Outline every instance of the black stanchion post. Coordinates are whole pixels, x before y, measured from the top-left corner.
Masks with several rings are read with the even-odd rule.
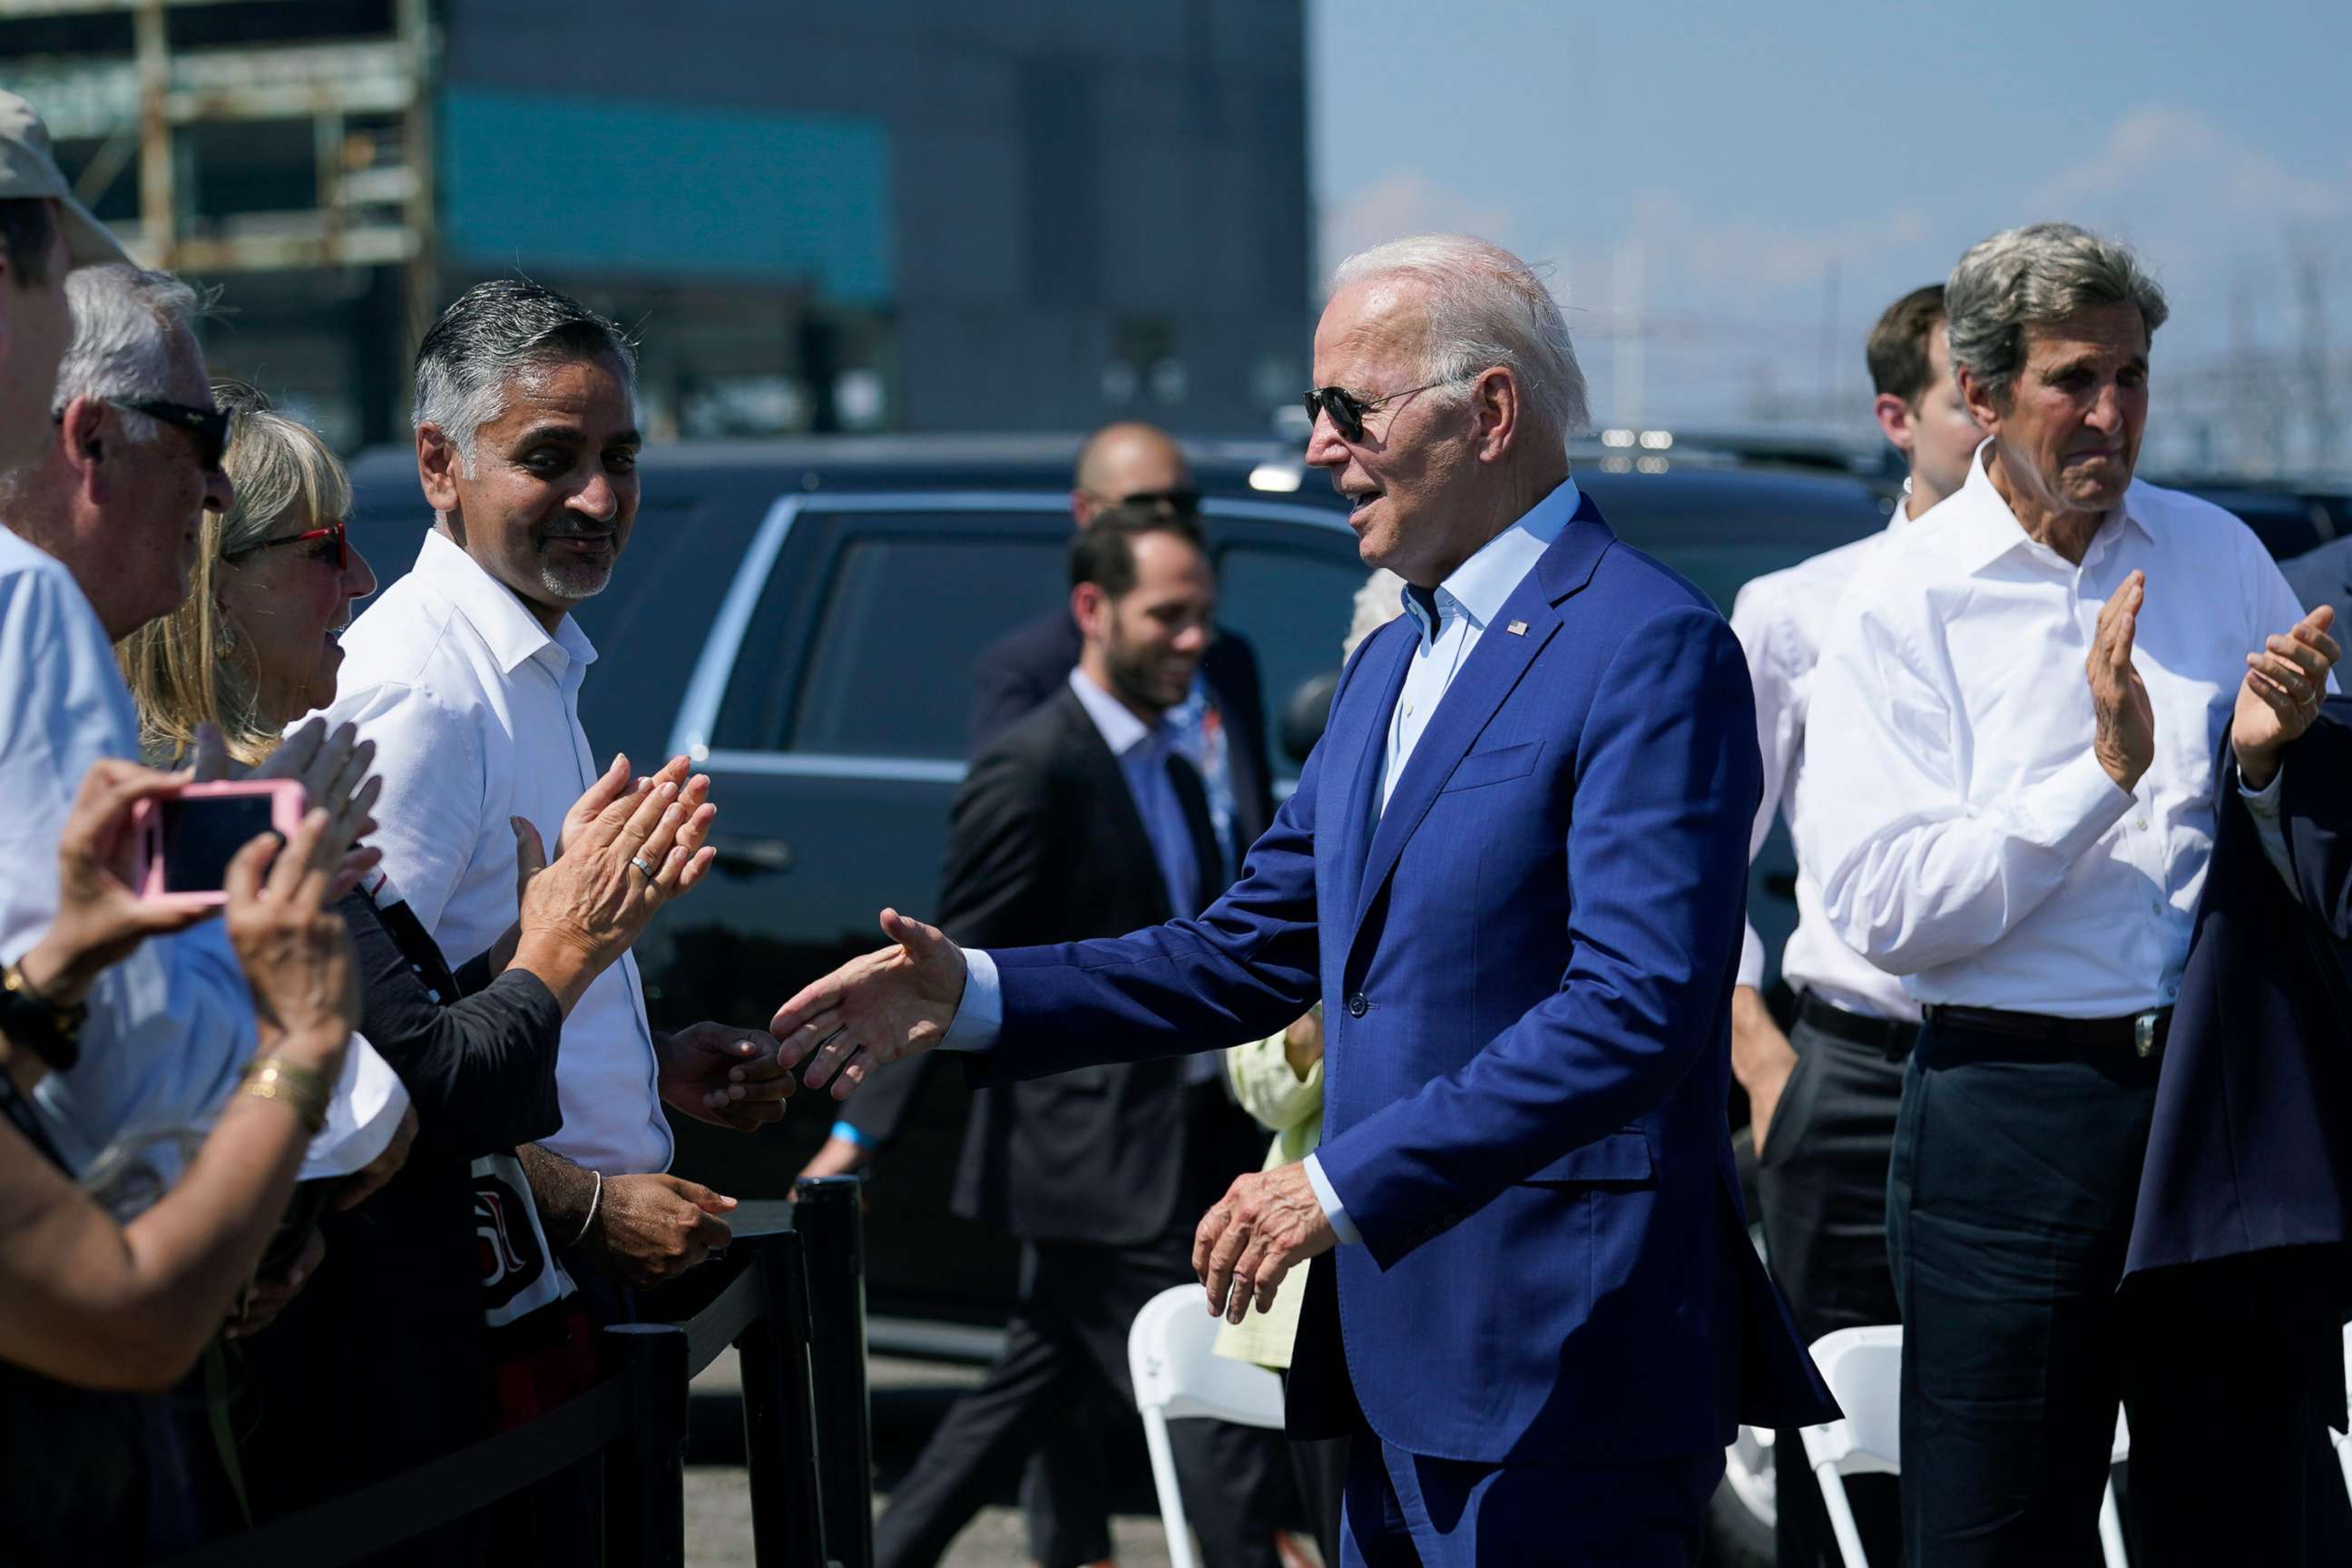
[[[604,1559],[608,1568],[682,1568],[684,1561],[684,1463],[687,1426],[689,1349],[686,1331],[675,1324],[621,1324],[606,1328],[600,1338],[607,1358],[631,1383],[632,1418],[623,1436],[605,1452]]]
[[[818,1457],[826,1557],[843,1568],[869,1568],[873,1561],[871,1467],[862,1218],[862,1181],[854,1175],[805,1179],[796,1184],[795,1232],[803,1238],[810,1302]]]
[[[750,1266],[761,1275],[766,1310],[737,1342],[756,1563],[759,1568],[825,1568],[810,1349],[809,1307],[802,1237],[787,1232],[751,1239],[756,1251]]]

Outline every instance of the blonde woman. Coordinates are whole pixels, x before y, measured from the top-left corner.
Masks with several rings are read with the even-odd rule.
[[[675,766],[636,789],[619,761],[566,816],[559,858],[548,865],[532,824],[514,822],[524,874],[517,925],[496,949],[456,971],[379,871],[338,906],[360,953],[362,1033],[404,1079],[422,1125],[417,1149],[403,1172],[357,1212],[324,1222],[331,1246],[309,1289],[249,1349],[259,1396],[244,1465],[258,1515],[286,1511],[446,1452],[581,1387],[593,1372],[572,1285],[553,1261],[559,1245],[594,1259],[605,1226],[629,1223],[614,1204],[550,1237],[512,1152],[561,1126],[553,1073],[563,1020],[596,974],[618,958],[667,898],[694,885],[709,864],[707,783]],[[376,580],[347,533],[352,490],[341,464],[310,428],[232,389],[221,400],[239,414],[224,465],[236,489],[234,506],[205,520],[191,592],[181,608],[118,645],[151,760],[168,764],[194,752],[207,726],[245,763],[268,756],[286,725],[334,699],[340,632]],[[477,1238],[477,1195],[500,1228],[495,1247]],[[482,1257],[499,1259],[498,1278],[483,1279]]]

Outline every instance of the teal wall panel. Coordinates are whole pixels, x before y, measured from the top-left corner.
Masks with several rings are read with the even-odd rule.
[[[472,261],[565,270],[733,280],[811,280],[826,299],[859,304],[885,304],[893,293],[888,140],[882,123],[871,120],[587,100],[451,87],[440,101],[442,238],[447,250]]]

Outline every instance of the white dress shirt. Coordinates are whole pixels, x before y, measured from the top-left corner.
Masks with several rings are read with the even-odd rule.
[[[1989,479],[1981,447],[1964,488],[1894,539],[1854,577],[1826,640],[1811,700],[1802,852],[1821,876],[1825,910],[1835,928],[1871,961],[1903,976],[1914,999],[2076,1017],[2119,1016],[2174,1000],[2215,832],[2215,759],[2251,653],[2300,620],[2303,609],[2253,535],[2231,515],[2201,500],[2135,481],[2076,566],[2027,535]],[[2154,711],[2155,760],[2131,793],[2116,787],[2093,755],[2094,709],[2084,670],[2100,609],[2136,568],[2147,579],[2133,657]]]
[[[178,1179],[194,1135],[210,1126],[241,1079],[257,1046],[251,989],[216,918],[173,936],[146,941],[100,975],[89,994],[78,1064],[44,1079],[33,1096],[63,1157],[84,1171],[110,1146],[137,1155],[147,1202]],[[100,758],[139,759],[134,706],[97,615],[63,563],[0,527],[0,956],[18,960],[44,936],[58,911],[58,844],[85,774]],[[389,1142],[408,1103],[404,1090],[379,1056],[354,1036],[325,1131],[311,1142],[304,1178],[346,1174],[370,1163]]]
[[[1897,530],[1909,525],[1907,489],[1885,530],[1748,583],[1737,595],[1730,623],[1743,647],[1754,689],[1765,788],[1751,836],[1750,860],[1760,849],[1777,815],[1784,813],[1801,849],[1800,820],[1805,806],[1807,706],[1823,635],[1850,581]],[[1920,1012],[1899,981],[1856,952],[1832,928],[1823,910],[1820,880],[1801,851],[1795,870],[1798,921],[1782,954],[1781,973],[1792,987],[1850,1012],[1882,1019],[1916,1019]],[[1751,921],[1746,925],[1738,973],[1738,984],[1761,988],[1765,965],[1764,946]]]
[[[1405,610],[1419,632],[1412,662],[1389,726],[1377,800],[1381,811],[1451,684],[1507,598],[1572,519],[1581,500],[1573,479],[1565,479],[1526,514],[1483,546],[1426,596],[1404,590]],[[973,1051],[992,1047],[1002,1024],[1001,984],[993,961],[982,950],[965,949],[968,971],[964,997],[941,1047]],[[1306,1174],[1339,1242],[1352,1245],[1361,1238],[1315,1153],[1302,1160]]]
[[[596,651],[569,616],[550,634],[521,601],[437,529],[426,533],[414,570],[381,595],[348,629],[331,720],[352,721],[375,742],[383,787],[375,813],[384,868],[454,967],[487,951],[518,916],[513,816],[530,820],[552,852],[566,812],[601,773],[577,718],[577,693]],[[564,1125],[543,1144],[584,1167],[614,1174],[664,1171],[672,1157],[672,1139],[659,1105],[656,1060],[635,958],[626,954],[594,979],[565,1023],[556,1078]]]

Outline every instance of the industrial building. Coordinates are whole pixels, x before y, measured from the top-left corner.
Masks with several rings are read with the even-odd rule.
[[[843,430],[1076,429],[1129,414],[1205,434],[1260,434],[1305,384],[1312,268],[1301,0],[1165,0],[1123,7],[1056,0],[991,6],[894,0],[833,7],[678,0],[658,6],[583,0],[0,0],[0,79],[43,110],[82,194],[142,258],[219,290],[205,344],[215,371],[254,381],[349,447],[405,433],[407,358],[440,305],[474,280],[520,271],[580,295],[640,336],[646,420],[653,436]]]

